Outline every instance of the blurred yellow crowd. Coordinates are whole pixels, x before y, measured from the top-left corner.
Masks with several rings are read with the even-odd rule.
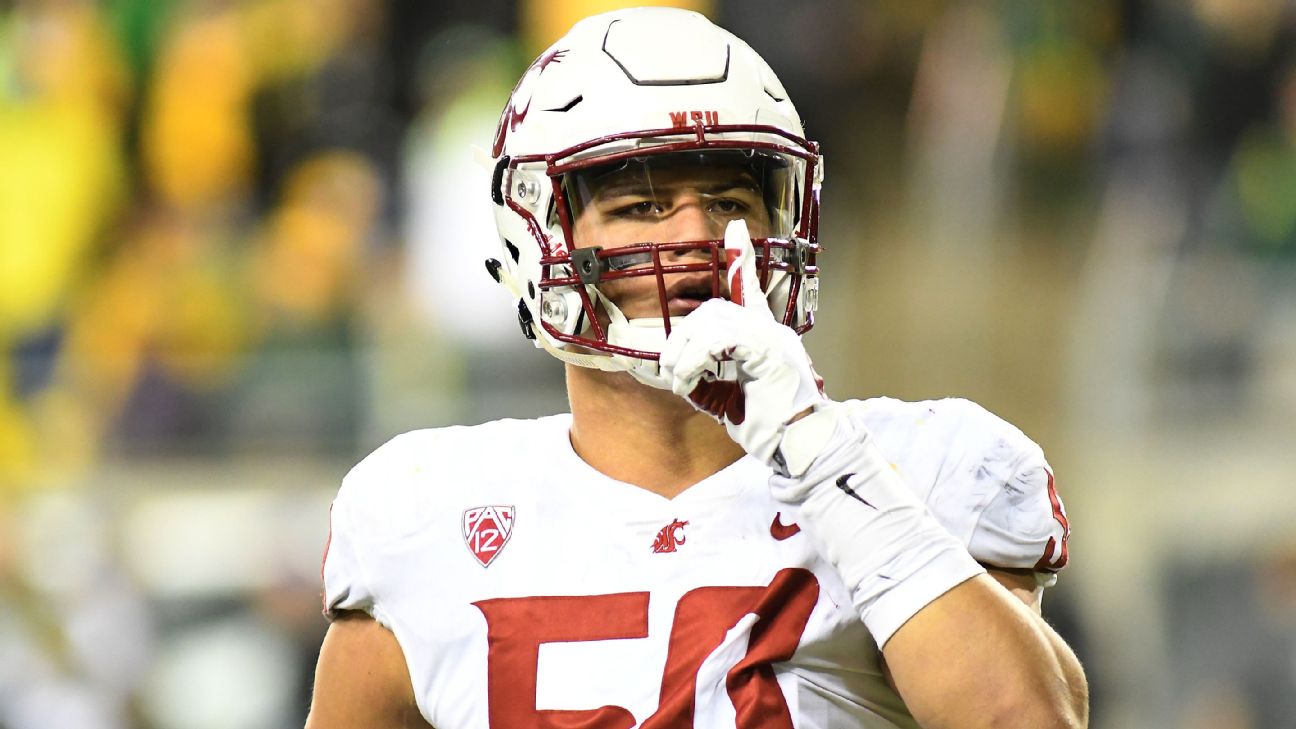
[[[25,1],[0,16],[0,343],[0,351],[12,354],[24,344],[37,343],[29,357],[0,357],[0,486],[58,483],[90,464],[146,368],[199,393],[221,385],[246,352],[278,330],[312,330],[346,314],[359,270],[358,259],[372,234],[386,191],[373,162],[361,153],[322,145],[293,162],[264,212],[255,208],[258,159],[253,113],[258,92],[295,79],[309,78],[373,24],[374,10],[359,0],[272,0],[257,2],[123,2],[106,5],[88,0]],[[128,51],[131,41],[146,47],[134,68]]]
[[[219,397],[253,352],[279,339],[346,346],[365,277],[377,276],[372,255],[403,236],[392,214],[397,161],[375,151],[375,137],[398,146],[410,120],[372,120],[392,110],[361,107],[390,100],[354,88],[409,82],[446,86],[435,68],[365,76],[364,68],[390,64],[384,44],[393,4],[344,0],[25,0],[0,9],[0,348],[0,480],[5,489],[66,482],[93,464],[144,382],[160,382],[194,398]],[[681,2],[713,13],[778,56],[834,164],[834,196],[862,195],[863,221],[829,217],[839,236],[868,248],[900,228],[943,251],[945,232],[977,248],[975,217],[1015,226],[1021,239],[1081,248],[1092,233],[1102,176],[1136,145],[1176,144],[1193,151],[1183,164],[1205,166],[1202,211],[1183,243],[1290,260],[1296,237],[1296,64],[1282,46],[1281,2],[1194,0],[1179,17],[1155,3],[1005,4],[995,10],[930,2],[825,3],[798,11],[755,0],[748,3]],[[520,20],[519,35],[533,51],[575,17],[621,3],[602,0],[527,1],[508,4]],[[1171,96],[1146,124],[1123,107],[1121,77],[1140,65],[1170,67],[1163,92]],[[833,9],[851,8],[834,37],[857,51],[801,50],[805,35]],[[1245,105],[1231,104],[1229,73],[1258,75],[1273,82],[1246,89]],[[766,22],[776,12],[808,22],[803,26]],[[1151,127],[1155,141],[1140,143],[1138,124]],[[982,173],[1001,176],[981,189],[974,182]],[[792,34],[776,45],[771,24]],[[869,93],[841,96],[862,83]]]
[[[480,261],[494,249],[488,201],[467,145],[488,145],[498,112],[525,63],[580,16],[633,2],[601,0],[0,0],[0,657],[0,725],[19,727],[259,727],[302,709],[318,632],[314,581],[330,497],[349,460],[401,429],[552,411],[563,404],[559,367],[520,339],[509,302],[488,283]],[[777,70],[826,154],[823,315],[808,343],[836,397],[969,395],[1018,424],[1049,451],[1076,528],[1073,565],[1045,605],[1064,618],[1092,673],[1095,727],[1211,729],[1291,725],[1296,680],[1290,561],[1255,561],[1264,538],[1289,534],[1290,430],[1296,423],[1296,9],[1287,0],[967,0],[679,0],[745,37]],[[125,707],[100,724],[17,716],[8,686],[105,690]],[[240,677],[247,720],[229,721],[229,705],[194,705]],[[1288,587],[1249,606],[1254,571]],[[49,671],[17,676],[14,644]],[[285,666],[277,684],[246,667]],[[285,442],[314,444],[288,455],[274,449]],[[153,709],[137,712],[135,698],[151,691]],[[55,713],[57,692],[31,699]],[[1230,645],[1210,642],[1226,624]]]

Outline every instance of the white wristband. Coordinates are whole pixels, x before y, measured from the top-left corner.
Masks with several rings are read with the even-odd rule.
[[[833,430],[801,477],[774,474],[769,483],[775,499],[800,506],[797,518],[851,591],[853,604],[880,647],[914,614],[956,585],[984,572],[955,537],[940,525],[876,447],[867,428],[852,419],[847,408],[835,404],[802,419],[789,428],[790,436],[799,430],[803,437],[824,432],[824,421],[835,420]],[[788,449],[789,461],[802,459],[809,445],[803,441]],[[806,428],[795,428],[814,417]]]

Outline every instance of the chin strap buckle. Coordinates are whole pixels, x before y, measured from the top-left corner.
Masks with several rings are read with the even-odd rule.
[[[536,340],[536,335],[533,326],[533,318],[523,299],[518,299],[518,319],[521,330],[525,338],[529,340]]]

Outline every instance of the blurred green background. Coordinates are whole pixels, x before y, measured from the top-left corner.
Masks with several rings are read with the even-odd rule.
[[[511,304],[481,266],[496,247],[486,183],[470,146],[487,147],[512,84],[533,57],[581,15],[623,4],[590,0],[0,0],[0,729],[273,729],[302,725],[320,637],[318,570],[330,499],[345,471],[369,450],[403,429],[554,412],[565,408],[560,366],[520,338]],[[835,397],[971,397],[1020,426],[1049,452],[1074,528],[1071,565],[1045,600],[1045,614],[1070,639],[1088,668],[1096,729],[1290,729],[1296,720],[1296,6],[1287,0],[805,0],[684,0],[749,41],[776,68],[825,154],[823,309],[808,344]]]

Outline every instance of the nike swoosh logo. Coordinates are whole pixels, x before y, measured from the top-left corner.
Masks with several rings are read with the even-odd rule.
[[[771,536],[776,540],[781,541],[789,538],[795,535],[801,531],[800,525],[794,523],[787,526],[780,522],[781,512],[777,512],[771,524],[770,529]]]
[[[848,483],[849,478],[855,475],[854,473],[849,473],[841,476],[836,480],[836,486],[850,496],[871,508],[877,508],[859,495]]]

